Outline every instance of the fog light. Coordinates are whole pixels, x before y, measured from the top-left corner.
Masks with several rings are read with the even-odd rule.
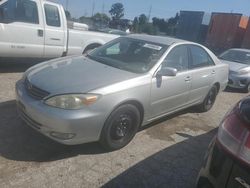
[[[50,135],[55,138],[62,140],[66,140],[71,139],[76,136],[74,135],[76,134],[70,133],[65,133],[51,132]]]

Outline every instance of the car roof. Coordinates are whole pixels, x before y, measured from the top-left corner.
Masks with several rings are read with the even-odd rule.
[[[127,36],[126,37],[134,39],[142,40],[154,43],[156,43],[170,46],[171,45],[174,43],[178,43],[189,42],[187,41],[171,37],[159,36],[155,36],[143,34],[131,34]]]

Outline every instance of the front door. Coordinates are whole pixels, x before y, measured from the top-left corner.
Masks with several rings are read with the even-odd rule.
[[[188,70],[188,60],[189,62],[188,51],[186,45],[180,45],[173,48],[169,53],[163,62],[161,68],[165,66],[166,67],[176,68],[178,72],[176,76],[170,77],[172,76],[163,76],[160,78],[156,76],[152,78],[151,97],[151,109],[152,118],[158,117],[165,114],[178,109],[187,105],[189,100],[188,95],[189,97],[189,92],[191,85],[192,78]]]
[[[0,5],[0,57],[35,57],[37,58],[42,57],[44,50],[44,45],[43,20],[38,18],[43,14],[38,10],[38,5],[39,1],[33,0],[11,0],[7,1],[3,1]]]

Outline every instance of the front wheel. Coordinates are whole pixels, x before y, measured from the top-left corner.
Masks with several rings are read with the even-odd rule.
[[[207,95],[203,102],[198,106],[199,110],[199,111],[204,112],[206,112],[210,110],[214,104],[218,93],[217,88],[214,84],[210,90]]]
[[[116,150],[121,148],[127,145],[133,138],[137,132],[140,125],[140,113],[138,109],[133,105],[129,104],[127,104],[119,107],[113,111],[106,121],[103,128],[101,135],[100,142],[103,147],[109,150]]]

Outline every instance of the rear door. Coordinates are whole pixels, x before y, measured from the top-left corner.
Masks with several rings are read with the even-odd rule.
[[[49,58],[62,56],[63,52],[65,51],[66,45],[66,36],[67,26],[65,25],[64,16],[62,12],[59,10],[61,10],[60,5],[55,4],[53,3],[45,2],[43,5],[44,10],[45,22],[45,51],[44,55]]]
[[[38,18],[42,18],[42,11],[37,7],[40,7],[40,1],[34,0],[11,0],[7,1],[3,1],[0,5],[0,56],[5,57],[35,57],[37,58],[42,57],[44,48],[44,37],[43,28],[44,30],[43,20]]]
[[[216,73],[215,64],[212,59],[206,51],[205,49],[197,45],[188,45],[190,54],[191,60],[189,64],[189,68],[192,76],[192,84],[190,93],[189,98],[190,103],[195,103],[203,101],[203,100],[208,93],[209,90],[214,82]]]
[[[189,103],[188,98],[192,80],[190,72],[188,70],[188,60],[189,62],[188,51],[186,45],[180,45],[173,48],[169,53],[163,62],[160,68],[167,67],[176,68],[178,72],[176,76],[162,76],[161,78],[157,78],[157,76],[152,77],[151,96],[151,100],[152,118],[163,115],[167,113],[178,109],[185,106]]]

